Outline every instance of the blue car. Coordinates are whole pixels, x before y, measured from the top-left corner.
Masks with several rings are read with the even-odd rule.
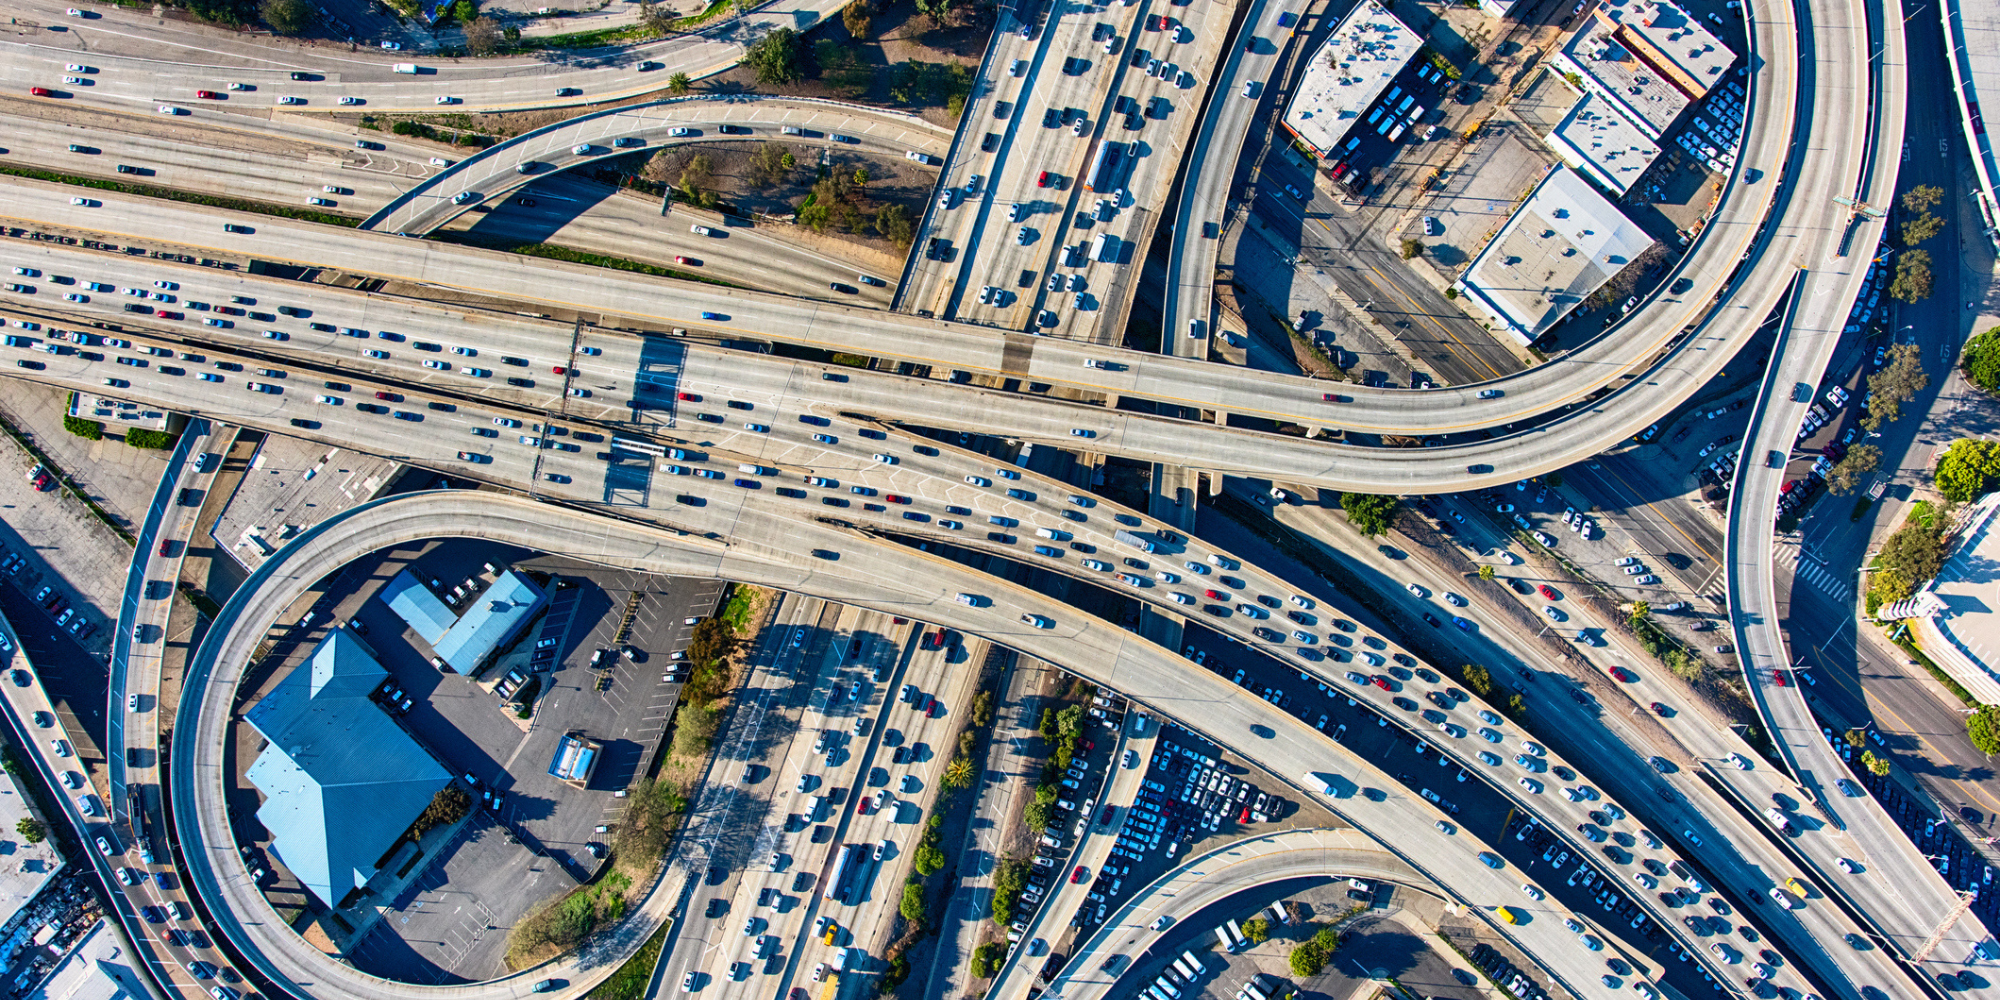
[[[852,493],[863,496],[874,496],[878,493],[875,489],[868,487],[859,485],[850,487]]]
[[[721,314],[709,311],[705,311],[701,313],[701,318],[705,320],[722,320],[726,318]]]
[[[1471,631],[1474,625],[1468,620],[1462,617],[1454,616],[1453,623],[1462,630]]]
[[[734,485],[741,488],[750,489],[758,489],[762,486],[757,480],[738,478],[734,480]]]

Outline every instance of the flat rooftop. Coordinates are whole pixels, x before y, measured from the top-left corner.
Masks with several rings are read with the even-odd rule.
[[[1491,316],[1496,328],[1507,332],[1524,345],[1530,343],[1646,250],[1654,241],[1576,173],[1565,167],[1554,167],[1479,254],[1457,284],[1463,294]]]
[[[31,991],[22,995],[23,1000],[150,1000],[142,972],[136,967],[137,957],[126,951],[118,936],[101,919],[84,934],[46,977]]]
[[[1604,0],[1562,47],[1558,60],[1581,77],[1585,87],[1620,107],[1625,115],[1655,139],[1667,132],[1689,104],[1703,98],[1709,89],[1720,83],[1737,55],[1683,8],[1658,0]]]
[[[1660,146],[1633,122],[1615,105],[1588,91],[1572,108],[1569,113],[1546,138],[1548,145],[1569,165],[1612,194],[1622,197],[1647,170],[1662,151]]]
[[[1925,649],[1957,680],[1983,702],[2000,699],[2000,614],[2000,578],[1993,570],[2000,560],[2000,494],[1991,494],[1976,503],[1940,573],[1925,590],[1936,600],[1928,605],[1936,609],[1918,627]]]
[[[1373,104],[1422,46],[1423,38],[1375,0],[1367,0],[1352,10],[1312,58],[1289,102],[1282,121],[1290,131],[1324,157],[1338,145],[1366,109]]]
[[[29,844],[15,832],[20,821],[31,816],[28,804],[12,777],[0,771],[0,926],[14,918],[62,866],[63,862],[48,839],[38,844]]]

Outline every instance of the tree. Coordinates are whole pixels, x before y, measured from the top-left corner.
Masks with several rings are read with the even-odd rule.
[[[871,28],[872,16],[869,0],[853,0],[841,9],[842,21],[850,35],[857,40],[866,38]]]
[[[1269,921],[1262,917],[1255,917],[1245,921],[1241,925],[1241,929],[1246,939],[1253,945],[1262,944],[1268,939],[1270,928]]]
[[[1890,770],[1890,762],[1885,758],[1877,756],[1871,751],[1864,751],[1862,755],[1862,763],[1870,773],[1878,777],[1887,776]]]
[[[473,0],[457,0],[450,8],[451,15],[460,25],[467,25],[477,17],[477,7]]]
[[[1348,516],[1350,524],[1367,537],[1378,536],[1390,530],[1400,502],[1393,496],[1357,493],[1342,493],[1340,499],[1341,506]]]
[[[1831,470],[1827,479],[1829,492],[1835,495],[1844,495],[1856,489],[1866,477],[1878,467],[1881,453],[1879,448],[1871,445],[1855,445]]]
[[[889,204],[881,207],[876,213],[873,225],[877,233],[888,240],[900,250],[905,250],[914,242],[915,222],[907,208],[899,204]]]
[[[856,187],[865,187],[871,178],[871,174],[865,166],[861,167],[857,167],[853,175],[853,182]]]
[[[1953,442],[1939,459],[1935,473],[1935,483],[1941,495],[1947,500],[1955,502],[1969,502],[1991,490],[1996,476],[2000,476],[2000,442],[1968,438]]]
[[[922,925],[925,921],[925,902],[922,882],[913,879],[904,885],[899,908],[900,914],[913,924]]]
[[[1919,185],[1905,192],[1901,197],[1901,202],[1904,209],[1910,212],[1926,212],[1944,199],[1944,190],[1936,186]]]
[[[947,21],[957,0],[915,0],[917,9],[922,13],[934,24],[941,25]]]
[[[673,11],[662,7],[652,0],[641,0],[638,13],[640,24],[649,32],[656,35],[665,34],[671,30],[674,22]]]
[[[745,60],[754,70],[759,83],[769,85],[784,85],[794,83],[802,77],[798,62],[798,34],[793,29],[780,27],[773,29],[749,48]]]
[[[1843,735],[1846,741],[1853,749],[1865,749],[1865,738],[1861,729],[1855,728],[1847,730]]]
[[[1926,523],[1909,520],[1885,541],[1877,558],[1882,568],[1877,571],[1876,590],[1883,601],[1901,600],[1912,592],[1916,586],[1933,578],[1941,567],[1945,552],[1943,537],[1946,518],[1938,515]],[[1884,580],[1884,573],[1894,574]]]
[[[1969,379],[1981,388],[1989,392],[2000,391],[2000,327],[1996,327],[1968,339],[1963,348],[1961,364]]]
[[[1989,755],[2000,753],[2000,710],[1991,705],[1984,705],[1967,719],[1968,738],[1981,753]]]
[[[964,789],[971,785],[975,772],[971,760],[963,756],[952,758],[943,775],[943,781],[949,787],[955,789]]]
[[[687,201],[709,209],[719,204],[719,197],[709,186],[713,180],[713,164],[706,154],[698,154],[691,158],[683,170],[678,186]]]
[[[1495,577],[1495,572],[1494,567],[1489,564],[1484,564],[1479,567],[1478,574],[1479,580],[1491,582]]]
[[[293,36],[303,34],[317,24],[319,18],[317,10],[309,0],[263,0],[259,7],[259,17],[278,35]]]
[[[1051,804],[1038,801],[1029,804],[1023,812],[1023,824],[1032,832],[1038,835],[1044,832],[1049,827],[1051,818]]]
[[[1943,229],[1943,221],[1935,215],[1927,212],[1917,218],[1905,221],[1901,233],[1901,240],[1904,246],[1913,246],[1937,235]]]
[[[913,857],[913,866],[918,873],[925,876],[933,874],[944,867],[946,859],[942,850],[937,846],[927,843],[920,843]]]
[[[16,831],[28,844],[37,844],[43,842],[46,837],[46,829],[40,821],[32,817],[23,817],[17,822]]]
[[[752,154],[751,164],[766,187],[773,187],[783,181],[790,172],[791,168],[786,162],[791,155],[784,145],[776,143],[764,143]]]
[[[464,35],[467,51],[473,56],[486,56],[498,51],[502,35],[499,23],[490,17],[481,16],[473,19],[465,24]]]
[[[1637,627],[1650,616],[1650,604],[1645,601],[1633,601],[1628,614],[1628,623]]]
[[[1890,287],[1890,294],[1901,301],[1913,304],[1927,298],[1933,291],[1933,279],[1930,256],[1927,251],[1917,249],[1905,250],[1898,259],[1896,273]]]
[[[1493,685],[1489,671],[1481,665],[1475,664],[1465,664],[1461,668],[1465,683],[1472,691],[1483,699],[1489,697],[1493,689]]]
[[[1291,972],[1298,978],[1303,979],[1318,975],[1324,968],[1328,959],[1325,949],[1315,941],[1309,940],[1296,945],[1289,954],[1288,959]]]
[[[717,727],[716,712],[704,705],[684,701],[677,710],[674,733],[670,745],[670,753],[674,756],[686,760],[696,760],[706,755]]]
[[[1913,344],[1898,344],[1890,348],[1883,368],[1868,378],[1868,387],[1871,397],[1867,403],[1868,411],[1860,422],[1864,429],[1872,433],[1883,423],[1899,419],[1901,404],[1928,387],[1929,379],[1922,367],[1920,348]]]
[[[684,96],[691,91],[691,80],[686,72],[676,72],[669,77],[667,86],[668,92],[674,96]]]
[[[1401,259],[1410,260],[1420,255],[1425,251],[1425,246],[1421,241],[1414,238],[1406,238],[1401,241],[1400,248]]]
[[[63,418],[63,428],[70,434],[90,440],[101,440],[103,428],[102,422],[66,415]]]

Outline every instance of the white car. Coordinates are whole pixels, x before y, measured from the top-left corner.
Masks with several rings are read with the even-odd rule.
[[[348,106],[357,105],[361,103],[360,99],[349,96],[338,97],[337,104],[344,106]]]
[[[177,116],[187,114],[186,110],[177,106],[164,104],[157,107],[157,112],[164,115]]]
[[[1531,884],[1523,883],[1521,886],[1521,891],[1532,899],[1539,900],[1543,899],[1545,895],[1543,891]]]
[[[441,95],[434,98],[434,104],[439,105],[453,105],[458,103],[459,99],[455,97]]]
[[[1740,770],[1747,770],[1751,769],[1751,764],[1749,760],[1739,753],[1731,753],[1730,758],[1733,765]]]
[[[304,99],[294,96],[280,96],[276,99],[276,103],[280,105],[300,105],[305,103]]]

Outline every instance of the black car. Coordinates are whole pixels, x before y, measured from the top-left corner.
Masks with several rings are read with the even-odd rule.
[[[1440,621],[1430,613],[1426,612],[1421,615],[1425,623],[1433,627],[1441,627]]]

